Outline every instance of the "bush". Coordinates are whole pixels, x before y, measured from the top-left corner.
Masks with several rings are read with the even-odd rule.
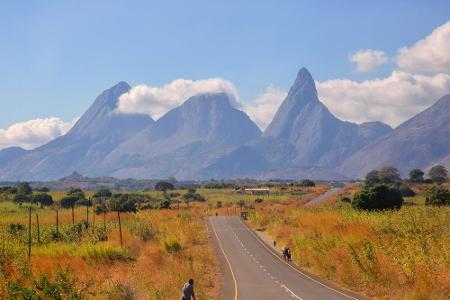
[[[407,185],[403,185],[399,187],[399,190],[402,196],[405,197],[414,197],[416,195],[414,191],[408,186]]]
[[[158,205],[158,208],[163,209],[169,209],[171,204],[171,201],[167,199],[163,199],[163,201],[162,199]]]
[[[163,191],[164,193],[168,190],[173,190],[174,188],[173,184],[169,182],[165,181],[160,181],[155,184],[155,190],[158,191]]]
[[[144,222],[142,223],[140,223],[138,230],[139,236],[142,241],[147,241],[153,239],[155,235],[155,233],[153,229],[148,223]]]
[[[343,196],[340,198],[341,203],[342,202],[347,203],[351,203],[351,199],[349,197]]]
[[[9,224],[9,232],[12,234],[18,234],[25,230],[25,226],[21,224],[17,223],[13,224]]]
[[[257,198],[253,201],[256,203],[262,203],[263,201],[263,199],[259,198]]]
[[[164,242],[164,248],[165,248],[167,252],[172,253],[172,254],[178,252],[182,250],[182,246],[181,245],[176,238],[172,237],[168,237],[170,238],[166,238]]]
[[[399,172],[397,168],[390,166],[386,166],[388,167],[384,167],[378,171],[378,176],[381,183],[398,185],[401,181],[400,173]]]
[[[189,192],[183,195],[183,200],[184,198],[185,202],[189,202],[193,201],[204,202],[205,200],[205,198],[199,194],[197,193],[193,193]]]
[[[38,203],[42,206],[49,206],[53,205],[54,202],[52,196],[46,193],[41,192],[34,195],[33,194],[32,200],[34,203]]]
[[[446,181],[448,173],[445,167],[441,165],[437,165],[435,166],[434,166],[429,170],[428,175],[433,181],[434,182],[440,184]]]
[[[11,299],[57,299],[55,300],[64,299],[83,299],[87,296],[84,293],[84,289],[77,289],[77,284],[78,278],[70,278],[68,271],[59,271],[56,275],[56,277],[54,281],[50,279],[45,275],[42,274],[38,280],[33,279],[33,283],[31,288],[26,287],[20,282],[12,282],[9,286],[9,295]]]
[[[312,180],[308,179],[305,179],[300,182],[300,186],[308,187],[312,187],[316,185],[315,184]]]
[[[399,209],[403,203],[403,199],[399,189],[389,185],[383,184],[376,184],[374,185],[365,187],[356,193],[353,198],[352,205],[355,209],[366,210],[374,210],[395,209]]]
[[[222,208],[222,203],[219,199],[219,201],[217,201],[216,206],[216,208]]]
[[[437,206],[446,205],[450,205],[450,191],[444,187],[440,186],[434,186],[429,190],[429,194],[426,199],[425,204],[428,205],[439,205]]]

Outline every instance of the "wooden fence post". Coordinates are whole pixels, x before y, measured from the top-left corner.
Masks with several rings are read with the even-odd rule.
[[[31,258],[31,244],[32,240],[31,227],[31,220],[32,208],[30,203],[29,209],[28,228],[28,257]]]

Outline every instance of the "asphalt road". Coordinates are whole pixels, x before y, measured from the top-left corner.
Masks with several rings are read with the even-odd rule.
[[[209,226],[224,275],[223,287],[220,299],[229,300],[262,300],[295,299],[300,300],[325,299],[329,300],[346,299],[364,299],[351,292],[340,289],[335,286],[299,269],[291,264],[286,263],[273,248],[265,243],[235,216],[209,217]]]
[[[306,203],[305,202],[305,206],[315,205],[319,204],[325,200],[329,198],[329,197],[337,192],[343,188],[331,188],[331,189],[315,198]]]

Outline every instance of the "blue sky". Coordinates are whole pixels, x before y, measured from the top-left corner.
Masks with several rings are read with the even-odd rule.
[[[389,62],[370,72],[358,73],[347,56],[361,49],[382,49],[387,56],[394,56],[400,47],[410,47],[450,19],[450,1],[228,1],[2,1],[0,5],[0,67],[1,109],[0,128],[6,128],[14,123],[37,118],[56,116],[67,121],[82,114],[100,92],[123,79],[131,85],[143,83],[154,86],[161,86],[177,78],[193,79],[224,78],[234,83],[243,102],[250,101],[271,85],[285,91],[289,89],[300,66],[306,66],[317,80],[322,82],[333,79],[346,78],[359,82],[370,79],[387,77],[396,67],[394,63]]]

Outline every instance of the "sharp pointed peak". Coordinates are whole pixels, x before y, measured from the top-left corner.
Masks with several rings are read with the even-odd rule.
[[[289,94],[304,95],[310,95],[306,98],[310,99],[314,99],[318,100],[317,96],[317,92],[314,80],[312,76],[308,70],[304,67],[302,67],[298,72],[294,83],[291,88],[289,92]]]
[[[308,83],[313,83],[314,85],[314,80],[311,74],[308,70],[307,68],[303,67],[298,71],[297,76],[295,82],[295,86],[296,84],[300,84],[304,85]]]
[[[124,81],[120,81],[114,85],[110,88],[108,89],[113,90],[128,90],[132,87],[126,82]]]

